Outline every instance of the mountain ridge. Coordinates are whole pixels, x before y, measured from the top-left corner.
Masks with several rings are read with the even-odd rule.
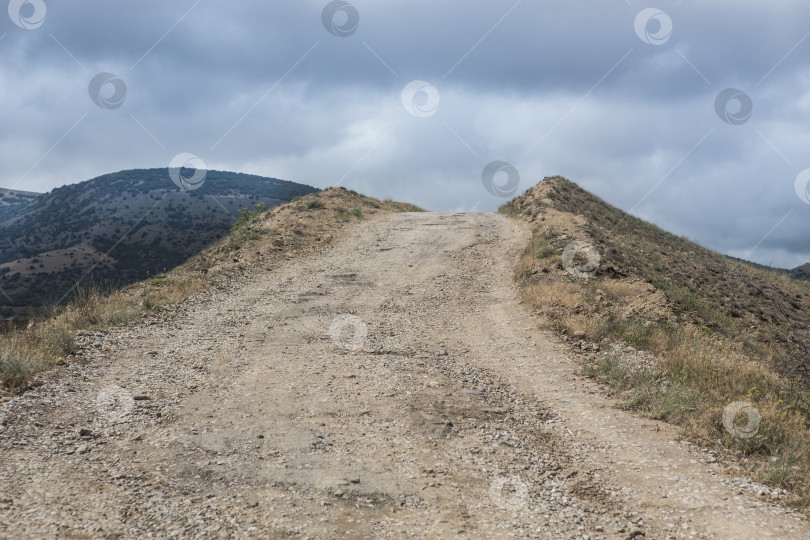
[[[127,170],[111,173],[78,183],[59,187],[45,194],[22,196],[11,190],[1,200],[13,197],[0,221],[0,308],[0,314],[7,317],[20,314],[35,306],[67,299],[74,285],[92,282],[103,287],[112,287],[134,282],[179,264],[214,241],[226,235],[238,217],[241,208],[259,205],[272,207],[302,195],[319,191],[313,187],[284,180],[242,173],[208,170],[201,187],[192,191],[181,190],[172,182],[168,168]]]
[[[667,303],[667,318],[679,322],[689,322],[724,336],[736,335],[738,328],[758,328],[758,336],[746,336],[747,347],[753,349],[766,345],[776,349],[775,367],[780,371],[790,371],[798,361],[801,370],[810,369],[807,351],[810,347],[810,322],[806,315],[810,308],[810,297],[805,289],[805,282],[795,280],[790,271],[770,268],[726,256],[676,235],[624,212],[562,177],[549,177],[502,207],[503,212],[520,216],[535,225],[537,243],[543,242],[547,255],[560,251],[573,239],[590,242],[602,256],[595,275],[608,278],[641,280],[652,285]],[[545,275],[542,271],[552,259],[541,257],[524,270],[529,281]],[[650,307],[661,303],[651,302]]]

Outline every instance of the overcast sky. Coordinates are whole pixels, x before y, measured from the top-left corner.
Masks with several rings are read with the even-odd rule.
[[[810,171],[810,121],[810,1],[786,0],[774,3],[735,0],[589,1],[554,0],[490,1],[247,0],[103,1],[12,0],[0,26],[0,186],[39,192],[123,169],[168,166],[179,153],[194,153],[207,168],[252,173],[325,187],[342,185],[370,195],[413,202],[431,210],[491,210],[549,175],[563,175],[622,209],[721,252],[784,268],[810,261]]]

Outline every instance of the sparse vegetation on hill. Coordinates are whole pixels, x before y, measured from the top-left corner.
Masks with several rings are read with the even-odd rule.
[[[298,197],[294,201],[268,210],[260,206],[242,209],[231,233],[174,269],[116,291],[96,285],[80,288],[75,298],[67,306],[50,306],[24,327],[15,329],[10,327],[0,334],[0,386],[12,391],[25,387],[37,373],[58,365],[64,356],[74,351],[76,331],[102,330],[143,317],[161,313],[194,295],[202,295],[213,287],[226,287],[230,278],[257,265],[271,267],[283,260],[315,251],[328,245],[339,231],[352,221],[370,218],[380,213],[422,211],[414,205],[388,201],[382,202],[343,188],[333,188]]]
[[[807,281],[810,281],[810,263],[808,263],[797,267],[790,271],[791,277]]]
[[[738,455],[752,474],[765,483],[791,490],[798,506],[810,505],[810,399],[807,392],[808,344],[810,330],[810,283],[793,279],[787,274],[733,260],[622,212],[561,177],[549,178],[501,208],[501,212],[530,221],[534,233],[515,273],[526,301],[542,313],[549,325],[586,356],[585,372],[613,388],[625,407],[682,426],[688,439]],[[722,411],[735,400],[753,403],[761,416],[760,428],[752,438],[733,437],[722,425]],[[564,269],[561,257],[564,248],[576,239],[594,245],[601,259],[592,278],[577,278]],[[625,351],[643,351],[641,359],[627,360]]]
[[[37,198],[40,194],[31,192],[15,190],[0,188],[0,223],[13,216],[19,212]]]
[[[203,186],[193,191],[182,191],[172,182],[167,169],[143,169],[113,173],[77,184],[64,186],[42,195],[9,192],[0,199],[0,287],[0,317],[25,316],[34,307],[69,299],[74,292],[74,283],[86,288],[91,281],[104,288],[117,287],[147,278],[178,265],[216,240],[227,235],[241,207],[259,204],[271,207],[317,190],[313,187],[281,180],[231,172],[208,171]]]

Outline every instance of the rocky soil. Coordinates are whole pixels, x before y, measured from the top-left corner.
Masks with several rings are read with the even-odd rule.
[[[526,225],[497,214],[391,214],[353,225],[331,248],[287,262],[271,271],[258,264],[229,286],[168,312],[107,333],[82,334],[83,351],[0,409],[0,537],[132,538],[198,537],[393,538],[404,537],[597,539],[654,538],[810,538],[806,519],[776,504],[781,494],[728,474],[727,466],[709,453],[678,441],[673,428],[616,410],[593,383],[580,377],[569,345],[539,330],[535,317],[518,302],[511,269],[530,234]]]

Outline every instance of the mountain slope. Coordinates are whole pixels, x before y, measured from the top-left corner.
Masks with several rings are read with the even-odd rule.
[[[204,297],[213,290],[228,289],[237,281],[259,269],[268,270],[291,259],[321,251],[332,242],[336,235],[354,222],[387,213],[423,211],[411,204],[377,200],[343,188],[329,188],[300,197],[271,209],[243,210],[226,235],[176,267],[146,279],[110,292],[97,287],[82,287],[66,306],[54,306],[47,312],[38,312],[29,320],[0,321],[0,403],[6,387],[15,390],[24,389],[34,376],[57,365],[77,350],[77,333],[93,330],[107,331],[111,327],[144,317],[160,318],[194,297]]]
[[[790,271],[791,276],[797,279],[807,280],[810,281],[810,262],[795,268]]]
[[[0,223],[10,218],[14,215],[33,202],[40,194],[38,193],[0,188]]]
[[[6,308],[0,315],[17,314],[42,303],[64,300],[76,283],[115,286],[133,282],[175,266],[226,234],[237,218],[240,208],[262,204],[270,208],[317,189],[291,182],[251,175],[208,170],[203,186],[193,191],[182,191],[171,182],[167,169],[146,169],[117,172],[73,185],[64,186],[11,207],[0,225],[0,275],[0,306]]]
[[[638,302],[636,315],[654,322],[668,321],[693,324],[718,337],[732,338],[741,342],[748,354],[760,353],[762,347],[772,348],[774,367],[781,371],[805,372],[810,340],[810,286],[803,282],[791,279],[785,271],[775,270],[729,258],[625,213],[562,177],[548,178],[502,208],[503,212],[520,215],[535,225],[535,242],[542,244],[548,250],[522,268],[522,279],[530,281],[546,275],[553,265],[563,276],[568,276],[558,259],[548,257],[563,250],[573,239],[590,242],[602,256],[594,277],[612,278],[636,285],[630,286],[637,294],[657,296],[652,302]],[[618,306],[625,298],[608,299]]]
[[[791,278],[786,271],[775,271],[726,257],[622,212],[562,177],[549,178],[501,208],[502,212],[530,223],[533,235],[514,274],[521,287],[524,302],[541,314],[546,327],[560,333],[582,360],[584,373],[605,384],[620,400],[621,407],[681,426],[684,436],[730,459],[744,458],[748,472],[758,481],[790,491],[790,502],[806,508],[810,505],[810,400],[807,393],[809,361],[810,283]]]

